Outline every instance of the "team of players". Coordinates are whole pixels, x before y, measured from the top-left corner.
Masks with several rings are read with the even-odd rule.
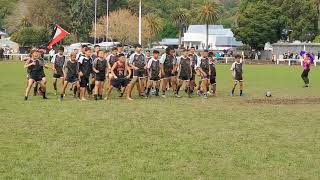
[[[160,52],[156,50],[152,51],[153,56],[151,56],[151,51],[147,51],[143,55],[141,45],[136,45],[134,53],[127,58],[118,48],[113,48],[111,52],[100,50],[99,46],[94,46],[94,53],[88,46],[83,46],[78,54],[74,52],[70,54],[70,60],[66,60],[63,48],[59,48],[58,53],[51,59],[54,80],[52,84],[57,95],[57,81],[61,79],[62,88],[60,100],[64,99],[65,94],[68,84],[72,84],[74,96],[82,100],[86,100],[86,93],[93,94],[95,100],[99,100],[103,99],[104,85],[107,76],[108,80],[106,100],[110,98],[113,89],[117,89],[121,98],[127,90],[127,99],[132,101],[132,90],[137,83],[137,91],[139,96],[147,98],[152,94],[166,98],[167,92],[171,87],[176,97],[181,97],[179,93],[182,85],[189,98],[195,93],[195,87],[197,87],[197,94],[205,98],[216,93],[216,72],[215,61],[211,52],[204,50],[199,57],[194,47],[182,50],[180,57],[177,57],[174,49],[169,47],[161,57]],[[26,61],[25,67],[28,73],[28,81],[25,96],[26,101],[33,84],[35,83],[40,85],[39,91],[46,100],[46,80],[44,72],[44,68],[49,68],[40,57],[39,51],[32,50],[30,56]],[[240,84],[240,96],[243,96],[242,57],[236,54],[236,60],[232,65],[231,69],[234,80],[234,85],[231,92],[231,96],[234,96],[235,89],[238,83]],[[196,84],[196,77],[199,76],[198,87]]]

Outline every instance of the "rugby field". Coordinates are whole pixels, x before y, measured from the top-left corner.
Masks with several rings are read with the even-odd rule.
[[[58,97],[53,95],[51,81],[48,82],[48,100],[43,100],[39,97],[30,96],[29,101],[24,101],[26,72],[21,62],[6,62],[0,61],[0,179],[320,179],[320,167],[320,68],[312,68],[310,76],[311,86],[305,89],[300,78],[301,66],[249,65],[244,66],[245,89],[246,97],[228,97],[232,84],[229,65],[217,65],[217,73],[218,91],[217,96],[204,100],[198,97],[188,99],[184,93],[184,98],[176,99],[171,95],[166,99],[157,98],[141,99],[134,96],[136,100],[132,102],[117,98],[115,91],[113,100],[93,102],[95,101],[80,102],[67,95],[64,102],[58,102]],[[271,90],[274,97],[267,100],[264,96],[266,90]],[[52,73],[47,71],[47,76],[50,81]]]

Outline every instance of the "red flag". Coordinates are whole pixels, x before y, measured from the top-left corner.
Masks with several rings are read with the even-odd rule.
[[[52,46],[57,43],[69,34],[69,33],[58,25],[57,24],[53,24],[55,25],[54,30],[52,34],[53,34],[53,38],[52,39],[48,44],[48,49],[52,49]]]

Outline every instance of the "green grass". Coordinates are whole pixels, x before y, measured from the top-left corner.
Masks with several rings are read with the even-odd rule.
[[[67,96],[65,102],[59,102],[52,92],[51,82],[49,82],[49,100],[45,101],[38,97],[31,96],[28,102],[23,101],[25,86],[25,71],[21,62],[0,62],[0,179],[320,179],[320,173],[320,105],[318,100],[320,85],[319,81],[320,73],[318,67],[311,70],[311,88],[304,89],[300,77],[301,67],[245,65],[245,91],[248,97],[228,97],[232,83],[228,66],[218,64],[218,96],[204,100],[197,97],[190,99],[186,97],[178,99],[172,97],[165,99],[156,98],[146,99],[137,99],[132,102],[117,98],[106,101],[93,102],[95,101],[80,102]],[[258,103],[264,99],[265,90],[271,90],[274,96],[271,100]],[[47,71],[47,77],[51,77],[51,73]]]

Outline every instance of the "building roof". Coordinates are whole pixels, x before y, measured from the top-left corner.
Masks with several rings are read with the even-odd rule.
[[[179,39],[171,38],[165,38],[167,39],[162,39],[161,43],[160,41],[159,43],[162,45],[179,45]]]
[[[231,29],[226,29],[222,26],[224,25],[209,25],[209,35],[221,35],[232,36],[234,35]],[[190,25],[187,32],[185,33],[197,33],[202,34],[206,33],[206,25]]]

